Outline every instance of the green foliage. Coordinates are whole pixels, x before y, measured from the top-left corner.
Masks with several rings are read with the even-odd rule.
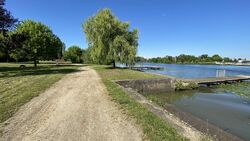
[[[129,24],[126,22],[122,22],[117,19],[111,12],[109,9],[102,9],[95,15],[87,19],[83,25],[82,24],[90,50],[90,56],[95,63],[103,64],[107,64],[111,62],[115,63],[116,62],[118,61],[122,63],[128,64],[132,65],[135,61],[138,43],[138,31],[135,29],[131,31],[129,31]]]
[[[176,63],[176,58],[171,56],[164,56],[166,57],[161,57],[151,58],[146,60],[147,62],[162,63]]]
[[[7,55],[6,46],[6,38],[3,32],[1,32],[0,35],[0,59],[1,61],[5,59],[8,54]]]
[[[1,45],[0,52],[1,52],[3,56],[2,57],[6,60],[4,61],[9,61],[11,58],[13,52],[21,48],[22,47],[22,43],[26,40],[28,36],[26,34],[22,33],[17,33],[9,31],[8,32],[4,32],[0,33],[0,47]]]
[[[178,56],[177,55],[176,59],[178,63],[184,63],[188,62],[193,63],[197,63],[196,57],[192,55],[188,55],[182,54]]]
[[[212,58],[213,61],[221,62],[223,60],[220,56],[216,54],[217,55],[213,55]]]
[[[233,60],[227,57],[223,58],[218,55],[214,55],[211,57],[206,54],[204,54],[198,57],[192,55],[188,55],[182,54],[176,57],[170,56],[161,57],[151,58],[147,60],[148,62],[161,63],[172,63],[189,64],[195,64],[200,63],[207,64],[217,62],[233,62]]]
[[[178,90],[191,90],[199,87],[198,86],[196,83],[192,82],[185,82],[180,80],[176,80],[174,84],[175,85],[175,89]]]
[[[83,52],[81,48],[75,45],[74,45],[70,47],[65,51],[64,55],[63,55],[65,60],[69,60],[73,63],[82,63],[82,54]]]
[[[92,64],[93,63],[92,59],[90,55],[90,50],[88,47],[86,50],[82,50],[82,54],[81,58],[83,63],[88,64]]]
[[[5,0],[0,0],[0,61],[21,61],[34,60],[35,67],[38,59],[50,60],[61,57],[62,47],[62,43],[58,37],[54,35],[50,29],[46,26],[39,22],[35,22],[30,20],[26,20],[21,22],[16,26],[17,19],[13,18],[10,12],[4,8]]]
[[[140,56],[136,56],[135,61],[136,62],[145,62],[147,60],[145,58]]]
[[[0,32],[5,32],[12,28],[15,24],[17,21],[18,20],[14,18],[8,10],[4,8],[5,2],[5,0],[0,0]]]
[[[49,27],[39,22],[37,22],[30,20],[26,20],[19,23],[14,31],[14,33],[24,33],[29,37],[23,42],[21,50],[25,52],[25,56],[30,59],[34,60],[34,64],[36,68],[36,61],[39,59],[50,60],[58,58],[61,53],[62,48],[63,44],[59,38],[55,35],[53,33]],[[18,50],[14,56],[24,56],[19,54],[18,55]]]
[[[4,8],[5,2],[5,0],[0,0],[0,61],[9,61],[9,54],[11,49],[7,47],[9,45],[12,38],[10,37],[9,30],[11,30],[15,25],[18,20],[14,18],[8,10]]]

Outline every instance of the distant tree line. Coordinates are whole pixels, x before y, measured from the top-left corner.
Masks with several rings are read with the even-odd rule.
[[[237,59],[232,59],[228,57],[222,57],[217,54],[210,56],[206,54],[204,54],[200,56],[189,55],[181,54],[181,55],[173,57],[173,56],[158,57],[154,58],[145,59],[143,58],[145,62],[162,63],[172,63],[189,64],[196,64],[203,63],[203,64],[207,63],[222,62],[236,62],[239,60]],[[142,60],[142,57],[138,57],[137,60],[138,61]]]
[[[63,56],[64,60],[69,61],[71,61],[73,63],[84,63],[88,64],[93,63],[93,62],[90,56],[89,49],[82,49],[78,46],[76,45],[72,45],[74,46],[71,46],[65,51]]]
[[[8,10],[4,8],[5,0],[0,0],[0,61],[6,61],[4,62],[15,61],[33,61],[36,68],[38,60],[52,60],[57,59],[62,57],[62,53],[64,49],[64,45],[62,41],[55,35],[49,27],[39,22],[34,21],[30,20],[18,21],[18,19],[14,18]]]

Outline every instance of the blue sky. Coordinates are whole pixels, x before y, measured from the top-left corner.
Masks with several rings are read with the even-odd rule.
[[[139,32],[139,44],[138,55],[146,57],[154,57],[158,56],[186,54],[196,55],[207,54],[211,55],[216,53],[223,56],[247,58],[250,59],[250,0],[6,0],[6,8],[11,11],[13,15],[21,20],[26,19],[30,19],[42,22],[50,27],[56,35],[58,35],[67,47],[71,45],[78,45],[85,49],[87,45],[81,25],[86,18],[96,13],[98,9],[105,8],[110,8],[115,15],[122,21],[129,21],[131,24],[131,28],[138,28]]]

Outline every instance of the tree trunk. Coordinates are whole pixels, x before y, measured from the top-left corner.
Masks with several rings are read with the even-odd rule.
[[[36,69],[37,65],[37,59],[35,55],[34,60],[34,66]]]
[[[113,64],[113,68],[116,68],[115,60],[113,60],[112,63]]]
[[[9,51],[6,51],[6,61],[8,64],[9,60],[10,62]]]

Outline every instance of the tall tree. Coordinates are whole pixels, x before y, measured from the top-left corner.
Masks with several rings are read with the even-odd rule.
[[[70,47],[65,51],[64,55],[64,59],[69,60],[71,60],[72,63],[80,63],[82,62],[81,57],[82,59],[82,51],[80,47],[75,45],[74,45]]]
[[[1,45],[0,52],[4,53],[3,54],[3,56],[7,62],[10,60],[10,56],[12,52],[16,50],[21,48],[22,47],[22,43],[29,37],[24,33],[15,33],[10,31],[3,34],[0,34],[0,47]]]
[[[83,25],[82,24],[87,39],[90,50],[90,55],[94,62],[101,64],[104,64],[112,62],[113,63],[113,67],[115,67],[115,62],[119,61],[126,64],[133,64],[135,61],[136,54],[138,45],[138,31],[135,29],[131,31],[129,29],[129,24],[126,22],[122,22],[117,19],[111,12],[109,9],[103,9],[98,11],[95,15],[87,19]]]
[[[223,60],[222,57],[221,57],[217,54],[216,54],[212,56],[212,60],[214,61],[221,62]]]
[[[26,20],[19,23],[14,31],[16,33],[25,33],[28,37],[29,38],[25,40],[22,45],[22,50],[26,52],[26,57],[34,61],[34,67],[38,66],[37,65],[37,60],[40,59],[53,59],[58,58],[58,54],[59,54],[63,45],[61,41],[57,36],[53,34],[52,30],[47,26],[39,22],[37,22],[30,20]]]
[[[14,18],[8,10],[4,8],[5,2],[5,0],[0,0],[0,60],[8,61],[9,59],[9,51],[12,50],[13,46],[16,46],[9,43],[12,43],[11,39],[15,36],[16,38],[16,35],[10,34],[7,32],[11,29],[12,29],[17,21],[18,20]]]
[[[198,61],[203,62],[209,62],[210,60],[208,59],[210,59],[208,55],[209,54],[203,54],[200,56],[199,57],[200,60]]]
[[[225,62],[233,62],[233,60],[228,57],[224,57],[223,60]]]
[[[81,58],[83,63],[88,64],[89,64],[93,63],[92,58],[90,56],[90,48],[86,48],[88,49],[83,50],[85,49],[82,50],[82,57]]]
[[[9,11],[4,8],[5,2],[5,0],[0,0],[0,30],[1,32],[5,32],[7,31],[14,26],[14,25],[17,21],[18,20],[14,18]]]

